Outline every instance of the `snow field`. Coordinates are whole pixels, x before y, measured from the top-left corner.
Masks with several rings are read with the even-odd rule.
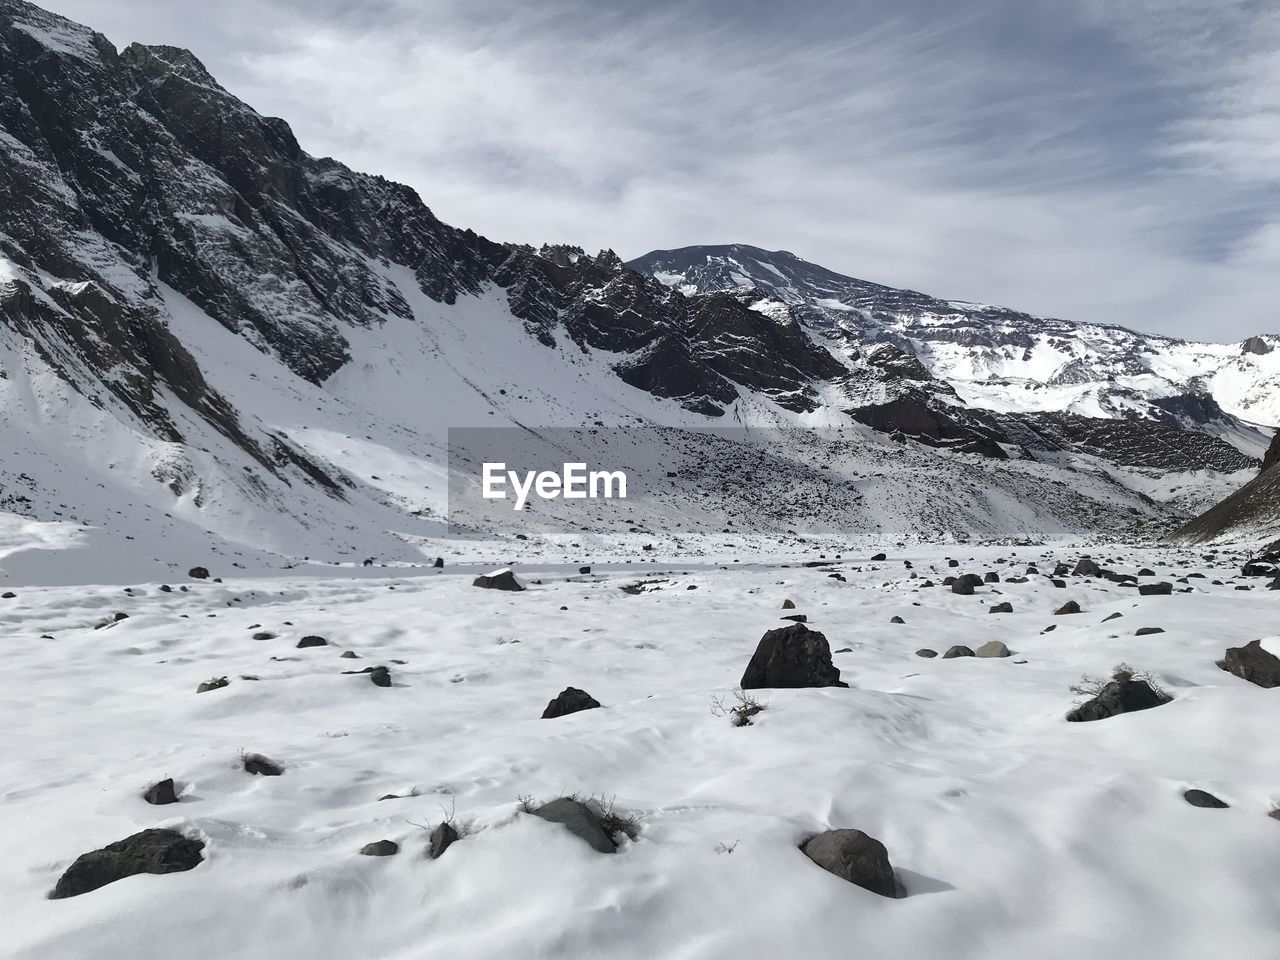
[[[1224,649],[1265,635],[1280,594],[1192,580],[1194,593],[1145,598],[1109,582],[994,584],[967,598],[917,584],[957,572],[1020,574],[1040,548],[913,549],[914,582],[896,553],[886,563],[839,562],[843,584],[820,569],[781,566],[578,576],[524,569],[525,594],[478,590],[457,573],[401,579],[241,579],[161,593],[156,586],[23,588],[0,609],[9,654],[0,684],[9,748],[0,760],[0,843],[10,867],[0,877],[7,957],[141,958],[171,955],[305,957],[840,957],[849,955],[998,958],[1065,957],[1106,948],[1134,957],[1271,957],[1280,934],[1280,824],[1265,815],[1280,803],[1280,697],[1216,669]],[[784,597],[827,637],[850,689],[756,691],[768,708],[743,729],[712,713],[713,697],[729,698],[761,634],[778,625]],[[44,898],[76,855],[158,824],[205,839],[205,862],[188,873],[128,878],[68,901]],[[805,859],[797,844],[827,827],[858,827],[884,842],[908,897],[888,901],[830,876]],[[1120,660],[1151,672],[1176,699],[1154,710],[1081,725],[1064,722],[1080,674],[1104,675]],[[572,792],[608,800],[639,821],[640,835],[607,857],[519,808]],[[1164,579],[1195,569],[1168,553],[1110,549],[1111,567],[1130,572],[1149,564]],[[915,649],[1006,641],[1011,659],[924,660]],[[588,690],[604,708],[540,721],[544,704],[568,684]],[[435,861],[425,858],[426,830],[450,814],[471,833]],[[286,765],[280,778],[252,777],[240,768],[240,751],[258,751]],[[164,776],[177,780],[181,804],[153,808],[139,794]],[[1194,809],[1179,794],[1195,785],[1231,803],[1229,810]],[[385,690],[343,670],[389,665],[395,684]],[[392,858],[359,857],[360,846],[385,837],[402,845]],[[667,580],[635,596],[618,589],[640,577]],[[196,695],[197,683],[225,674],[229,687]],[[303,634],[326,636],[328,647],[295,649]],[[1082,615],[1052,615],[1069,598],[1082,603]],[[995,600],[1012,601],[1014,614],[987,615]],[[118,610],[129,618],[97,631],[93,626]],[[1162,626],[1167,633],[1134,638],[1138,626]]]

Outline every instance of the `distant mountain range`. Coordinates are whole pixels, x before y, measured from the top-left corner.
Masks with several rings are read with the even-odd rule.
[[[1145,419],[1214,432],[1280,424],[1280,336],[1254,336],[1238,344],[1200,343],[1137,332],[1118,326],[1040,318],[1002,307],[946,300],[843,276],[784,251],[767,251],[742,244],[654,251],[627,264],[689,295],[748,290],[786,310],[855,371],[871,347],[888,344],[917,361],[930,378],[945,382],[965,406],[997,413],[1060,413],[1092,418]],[[1249,443],[1251,453],[1258,453],[1255,437]]]
[[[257,562],[292,562],[303,556],[419,556],[425,540],[443,532],[447,427],[643,424],[694,429],[731,424],[770,429],[770,458],[835,468],[823,522],[842,535],[1037,536],[1177,523],[1224,497],[1256,471],[1280,412],[1280,339],[1264,335],[1233,345],[1188,342],[1101,325],[1042,319],[1002,308],[946,301],[845,277],[787,254],[738,245],[656,251],[625,265],[613,252],[499,243],[440,222],[411,189],[304,152],[283,120],[262,116],[221,87],[190,51],[134,44],[119,52],[100,34],[20,0],[0,0],[0,436],[0,510],[33,523],[131,539],[133,552],[218,550]],[[686,528],[720,531],[724,513],[760,511],[746,476]],[[840,432],[840,442],[816,451],[804,434],[817,426]],[[771,506],[781,531],[799,521],[779,502]]]

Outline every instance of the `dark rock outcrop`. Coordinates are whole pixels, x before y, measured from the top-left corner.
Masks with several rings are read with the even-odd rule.
[[[825,687],[829,686],[848,687],[840,678],[840,670],[833,665],[827,639],[821,632],[809,630],[802,623],[767,631],[760,641],[740,681],[741,689]]]
[[[898,896],[897,882],[886,849],[882,843],[859,830],[839,829],[826,831],[811,838],[801,846],[802,852],[818,866],[840,878],[884,897],[894,898]]]
[[[277,762],[257,753],[247,753],[242,756],[242,765],[244,770],[252,775],[271,776],[279,776],[283,774],[285,768]]]
[[[545,804],[532,811],[533,815],[549,822],[561,824],[570,832],[582,839],[599,853],[616,853],[616,845],[604,828],[600,817],[587,805],[568,797],[562,797]]]
[[[1072,572],[1074,576],[1099,577],[1103,574],[1101,568],[1097,562],[1087,556],[1079,560]]]
[[[176,794],[174,782],[170,777],[151,785],[143,794],[143,799],[147,802],[154,805],[164,805],[180,802]]]
[[[1185,791],[1183,796],[1187,803],[1195,807],[1215,809],[1225,809],[1230,805],[1215,796],[1205,791],[1193,788]]]
[[[191,870],[202,861],[203,841],[188,838],[173,830],[161,829],[147,829],[77,858],[59,879],[50,899],[63,899],[90,892],[115,881],[140,874],[164,874]]]
[[[582,711],[601,707],[600,703],[583,690],[571,686],[566,688],[549,702],[542,715],[541,719],[556,718]]]
[[[1280,658],[1262,648],[1260,640],[1254,640],[1242,647],[1228,648],[1222,663],[1223,669],[1234,675],[1264,688],[1280,687]]]
[[[459,833],[452,824],[446,821],[441,823],[432,831],[429,841],[429,856],[433,859],[439,859],[451,845],[460,839]]]
[[[1068,721],[1079,722],[1101,720],[1122,714],[1154,708],[1169,702],[1171,697],[1152,687],[1146,680],[1129,677],[1112,679],[1094,696],[1070,712],[1067,717]]]
[[[510,569],[503,569],[487,575],[482,575],[475,578],[472,585],[481,588],[515,592],[524,591],[525,587],[520,583]]]

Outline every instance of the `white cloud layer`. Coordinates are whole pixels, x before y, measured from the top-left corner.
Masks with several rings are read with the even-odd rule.
[[[1204,339],[1229,340],[1280,328],[1280,4],[1247,0],[1028,0],[764,3],[755,0],[629,3],[375,0],[366,3],[230,0],[213,7],[184,0],[48,0],[53,9],[101,29],[116,43],[161,42],[190,47],[229,89],[266,114],[285,116],[306,149],[413,185],[441,218],[503,240],[572,242],[633,257],[653,248],[733,241],[789,250],[840,272],[936,294]]]

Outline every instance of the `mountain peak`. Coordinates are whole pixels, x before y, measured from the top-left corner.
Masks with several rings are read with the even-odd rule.
[[[8,27],[28,41],[37,43],[52,55],[94,62],[115,56],[115,49],[106,38],[88,27],[70,20],[23,0],[0,0],[0,28]]]
[[[197,84],[223,90],[203,63],[188,49],[167,45],[155,45],[132,43],[122,51],[121,57],[140,67],[150,63],[154,72],[158,67],[168,68],[164,71]]]
[[[218,82],[199,58],[189,50],[175,46],[132,43],[121,52],[120,57],[151,83],[159,85],[175,80],[207,95],[211,95],[235,105],[240,111],[255,114],[253,110],[228,91]]]

